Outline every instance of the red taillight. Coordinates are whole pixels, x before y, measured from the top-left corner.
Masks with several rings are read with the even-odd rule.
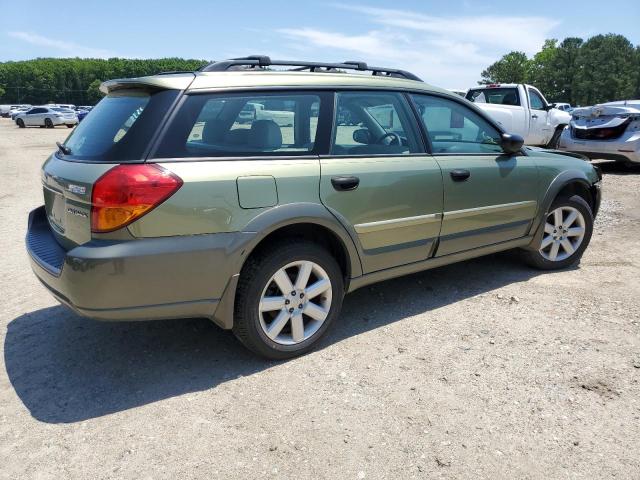
[[[101,176],[93,186],[92,193],[91,228],[93,232],[100,233],[114,231],[127,225],[144,215],[167,199],[181,187],[183,182],[177,175],[156,164],[127,164],[114,167]]]

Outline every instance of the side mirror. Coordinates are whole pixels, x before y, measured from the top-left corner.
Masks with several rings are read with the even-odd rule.
[[[544,107],[544,109],[545,111],[549,111],[554,108],[556,108],[555,103],[551,103],[553,104],[549,104]]]
[[[508,154],[514,154],[520,151],[524,143],[524,140],[522,136],[515,134],[503,133],[501,138],[502,138],[501,146],[504,152]]]
[[[371,140],[371,135],[368,129],[358,129],[353,132],[352,137],[355,142],[366,145],[371,143],[372,139]]]

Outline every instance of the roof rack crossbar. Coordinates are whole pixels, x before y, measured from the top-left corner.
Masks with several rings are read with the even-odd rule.
[[[227,71],[236,67],[248,67],[254,69],[272,66],[279,66],[294,67],[289,71],[303,71],[307,70],[311,72],[338,70],[346,70],[369,71],[375,76],[385,76],[401,78],[418,81],[422,81],[419,77],[412,73],[404,70],[382,67],[368,66],[365,62],[357,61],[345,61],[341,63],[332,63],[284,60],[272,60],[267,56],[253,55],[247,57],[235,58],[211,63],[201,68],[199,71],[206,72],[220,72]]]

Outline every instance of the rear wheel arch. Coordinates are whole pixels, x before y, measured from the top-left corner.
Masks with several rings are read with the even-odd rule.
[[[277,226],[262,234],[245,256],[243,266],[249,258],[270,248],[271,246],[293,240],[318,244],[327,250],[336,260],[342,271],[345,283],[347,286],[350,278],[361,275],[361,268],[358,258],[353,258],[355,251],[350,252],[344,237],[331,228],[316,219],[302,219],[298,221],[294,221]]]

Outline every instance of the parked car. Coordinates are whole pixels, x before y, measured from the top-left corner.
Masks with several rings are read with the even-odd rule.
[[[590,107],[577,108],[572,111],[572,117],[569,128],[564,131],[559,142],[559,149],[582,154],[592,159],[606,159],[619,161],[629,165],[640,165],[640,99],[606,103]]]
[[[505,128],[506,130],[523,136],[527,145],[542,146],[549,148],[556,148],[561,134],[564,129],[569,123],[571,117],[568,113],[552,107],[554,106],[548,103],[540,91],[531,85],[521,84],[489,84],[470,89],[465,97],[476,104]]]
[[[46,106],[52,107],[63,108],[69,110],[75,110],[75,105],[71,104],[49,104]]]
[[[2,116],[5,118],[9,118],[13,119],[13,116],[19,111],[30,108],[32,106],[30,105],[8,105],[6,109],[4,110],[3,111]]]
[[[574,107],[569,103],[553,103],[552,106],[557,109],[569,113],[573,110]]]
[[[25,109],[30,107],[30,105],[6,105],[1,111],[1,116],[5,118],[13,118],[12,115],[13,115],[19,110]]]
[[[464,98],[465,96],[466,98],[467,90],[457,89],[456,89],[449,89],[449,91],[458,95]]]
[[[65,125],[70,129],[78,123],[78,119],[75,113],[70,110],[57,107],[52,107],[40,106],[34,107],[24,112],[19,113],[15,118],[15,122],[20,128],[24,128],[28,126],[36,126],[50,128],[60,125]]]
[[[294,111],[286,110],[286,105],[280,105],[279,108],[275,108],[271,109],[262,104],[253,102],[248,102],[241,111],[239,115],[239,120],[245,123],[250,123],[256,120],[273,120],[280,126],[293,126]],[[295,105],[291,102],[292,105]]]
[[[260,56],[212,63],[197,72],[108,81],[100,87],[107,94],[42,167],[44,205],[30,213],[26,245],[35,274],[58,300],[84,316],[108,320],[206,317],[233,333],[250,349],[269,358],[288,358],[310,350],[338,318],[344,294],[375,282],[517,247],[527,262],[540,269],[559,269],[576,263],[588,246],[600,201],[600,174],[590,163],[563,154],[523,148],[523,138],[510,133],[480,109],[455,94],[425,84],[409,72],[366,65],[279,61]],[[247,104],[290,104],[294,129],[283,128],[273,119],[254,119],[248,128],[241,113]],[[358,124],[348,125],[336,121],[348,110]],[[326,69],[358,70],[359,74],[321,73]],[[394,121],[391,130],[378,121],[378,114]],[[289,71],[267,71],[260,68],[274,65]],[[254,66],[253,70],[230,71],[241,66]]]
[[[89,112],[89,110],[80,109],[76,109],[75,112],[78,119],[78,122],[81,122],[86,116]]]
[[[32,108],[29,106],[27,107],[19,107],[11,110],[10,113],[10,118],[15,121],[16,116],[21,113],[28,111],[28,110]]]

